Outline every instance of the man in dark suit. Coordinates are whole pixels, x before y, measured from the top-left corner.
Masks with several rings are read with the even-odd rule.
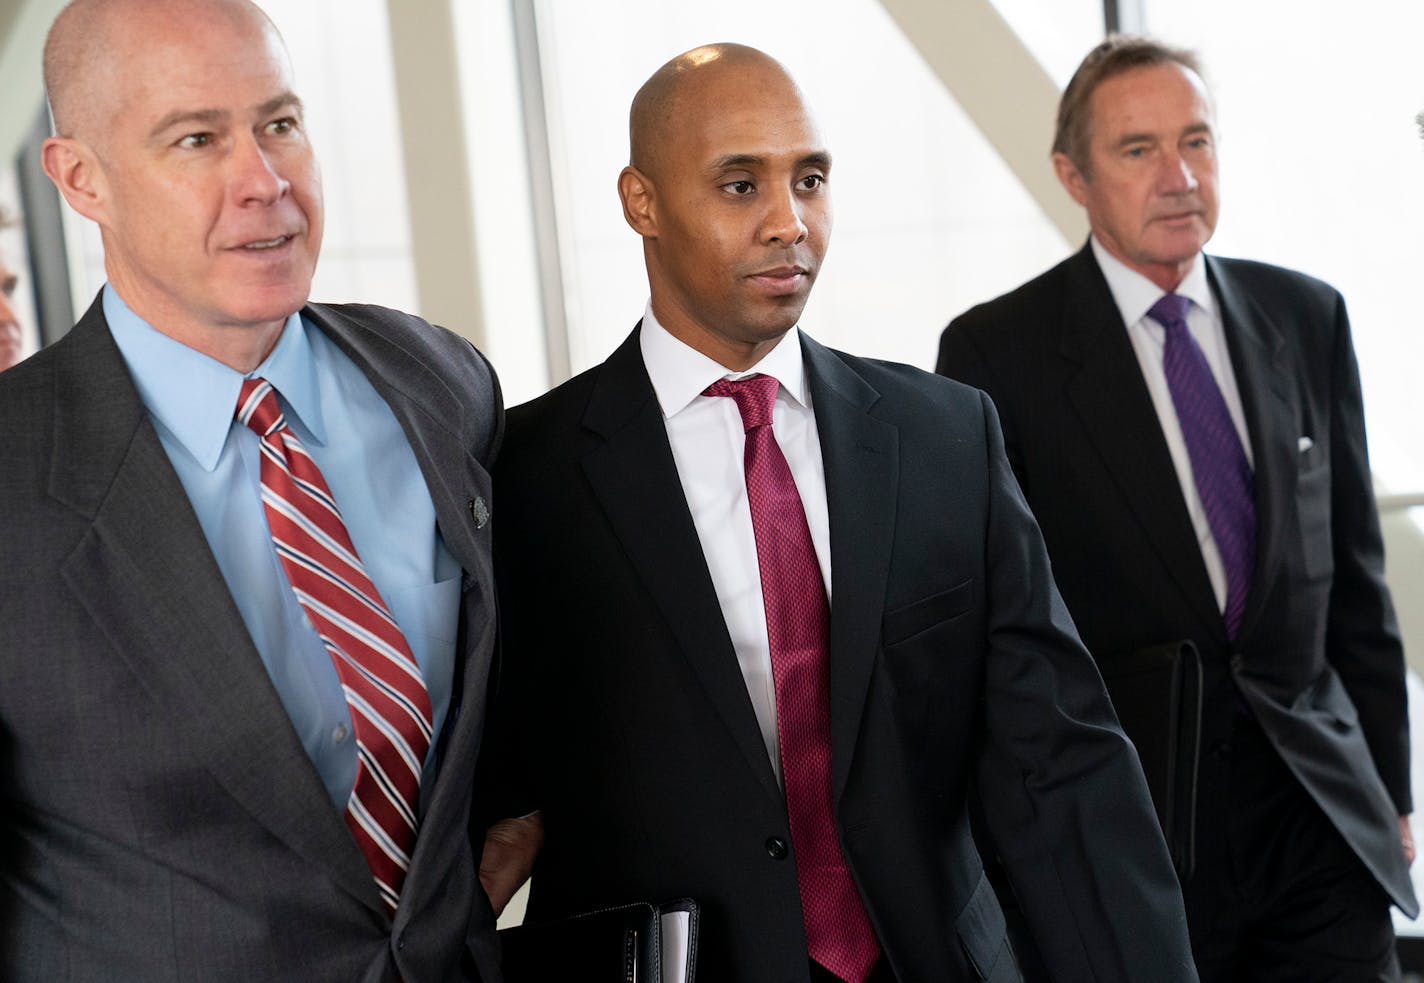
[[[621,902],[691,896],[702,905],[698,977],[717,981],[1018,980],[1002,917],[969,833],[965,799],[977,788],[1040,946],[1062,980],[1193,980],[1178,889],[1137,762],[1053,587],[1040,537],[1010,475],[992,408],[979,393],[911,368],[828,351],[795,328],[830,237],[829,155],[792,79],[762,52],[731,44],[688,51],[655,73],[632,104],[631,163],[618,180],[627,222],[643,237],[652,300],[639,327],[606,362],[512,413],[495,485],[501,512],[496,549],[504,643],[502,696],[523,808],[540,808],[547,838],[534,873],[528,917],[539,921]]]
[[[1064,187],[1088,210],[1090,245],[1049,272],[953,321],[941,339],[938,370],[989,392],[1001,416],[1009,459],[1044,535],[1062,594],[1087,646],[1098,657],[1115,657],[1189,639],[1203,658],[1203,709],[1194,873],[1184,888],[1196,957],[1204,980],[1397,979],[1389,903],[1413,915],[1418,909],[1408,878],[1410,783],[1403,654],[1383,575],[1382,543],[1372,496],[1357,369],[1343,300],[1329,285],[1278,267],[1202,255],[1217,216],[1215,131],[1210,100],[1192,55],[1143,39],[1114,37],[1089,54],[1062,98],[1053,161]]]
[[[21,983],[72,981],[499,981],[492,914],[478,879],[469,817],[494,633],[488,474],[503,422],[491,368],[467,342],[408,315],[378,308],[306,304],[323,228],[319,180],[285,51],[270,21],[245,0],[80,0],[59,15],[46,48],[46,77],[58,135],[44,144],[44,166],[72,207],[101,226],[109,284],[65,338],[0,377],[0,832],[0,978]]]

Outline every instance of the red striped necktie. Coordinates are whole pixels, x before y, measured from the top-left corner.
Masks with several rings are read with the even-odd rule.
[[[738,380],[718,379],[702,395],[731,397],[736,403],[745,428],[744,470],[761,581],[773,675],[784,790],[810,958],[845,981],[862,983],[880,958],[880,946],[837,838],[832,805],[829,676],[829,604],[802,503],[787,462],[772,432],[772,411],[779,384],[773,376],[758,374]]]
[[[345,811],[346,822],[370,866],[382,901],[394,915],[417,834],[419,795],[423,763],[433,735],[430,697],[408,644],[360,560],[324,478],[294,432],[287,425],[273,387],[263,379],[245,379],[234,418],[260,436],[260,493],[276,553],[297,599],[333,660],[351,715],[358,751],[357,777]]]

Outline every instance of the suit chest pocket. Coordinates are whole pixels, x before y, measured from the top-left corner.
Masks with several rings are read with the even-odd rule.
[[[958,618],[968,612],[972,606],[975,583],[972,578],[948,589],[899,607],[885,614],[882,623],[882,643],[886,649],[915,638],[935,627]]]

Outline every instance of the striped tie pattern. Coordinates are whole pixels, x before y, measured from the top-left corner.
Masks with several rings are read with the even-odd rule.
[[[419,793],[423,763],[432,738],[432,713],[429,695],[408,644],[359,559],[326,482],[294,432],[287,425],[273,387],[263,379],[245,379],[234,418],[259,436],[261,496],[276,554],[301,607],[330,654],[344,690],[357,743],[357,777],[345,811],[346,822],[369,864],[383,904],[393,916],[417,834]]]
[[[1202,350],[1191,334],[1187,322],[1191,299],[1170,292],[1158,300],[1147,314],[1165,328],[1164,371],[1190,459],[1193,476],[1226,573],[1227,595],[1223,615],[1229,639],[1236,640],[1254,571],[1256,540],[1253,473],[1226,404]]]
[[[829,604],[802,502],[772,427],[772,411],[779,384],[773,376],[758,374],[738,380],[718,379],[702,395],[734,398],[745,428],[744,469],[764,602],[777,713],[777,726],[786,802],[809,954],[816,963],[850,983],[863,983],[881,956],[880,946],[838,841],[832,805],[829,673]]]

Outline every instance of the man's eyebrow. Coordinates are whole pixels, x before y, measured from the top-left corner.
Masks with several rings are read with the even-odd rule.
[[[767,160],[764,156],[748,153],[726,154],[713,160],[709,168],[714,171],[720,171],[741,168],[753,168],[767,164]],[[797,162],[798,169],[809,166],[830,168],[831,157],[828,151],[815,151],[800,158]]]
[[[1137,133],[1127,133],[1121,136],[1116,142],[1116,146],[1121,147],[1141,143],[1150,143],[1155,142],[1157,138],[1155,134],[1144,132]]]
[[[150,138],[155,138],[172,128],[181,125],[189,125],[196,124],[208,127],[217,126],[226,120],[229,114],[225,110],[210,109],[206,110],[179,110],[171,112],[163,117],[151,130]]]
[[[741,168],[753,168],[765,163],[765,158],[756,154],[742,153],[722,155],[711,162],[710,169],[714,171],[720,171]]]
[[[301,99],[294,92],[286,91],[262,104],[258,108],[257,113],[261,116],[270,115],[284,108],[291,108],[295,114],[301,116],[304,112],[304,105]]]
[[[174,126],[195,124],[207,127],[216,127],[229,119],[230,113],[226,110],[214,109],[202,110],[178,110],[165,115],[152,130],[150,136],[154,139]],[[301,99],[288,90],[258,106],[256,111],[258,116],[267,116],[287,107],[291,107],[300,115],[304,108]]]
[[[1118,139],[1117,146],[1123,147],[1133,144],[1155,142],[1158,138],[1156,134],[1144,132],[1138,133],[1126,133]],[[1200,121],[1187,126],[1182,132],[1183,137],[1203,133],[1212,134],[1212,125],[1205,121]]]

